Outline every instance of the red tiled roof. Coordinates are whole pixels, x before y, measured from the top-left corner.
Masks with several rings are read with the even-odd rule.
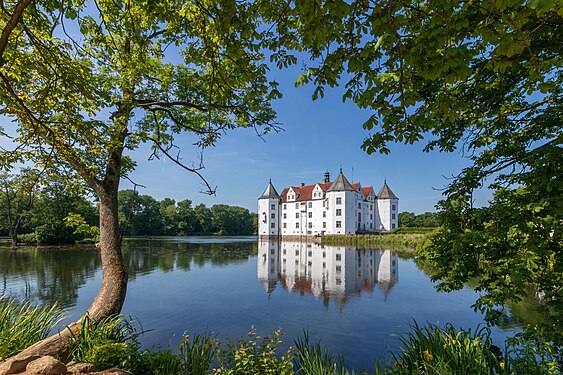
[[[313,191],[317,183],[312,185],[300,186],[292,186],[291,188],[296,194],[296,199],[292,201],[298,202],[302,201],[306,201],[316,199],[321,199],[323,197],[313,198]],[[283,203],[288,202],[287,197],[288,191],[289,193],[290,188],[285,188],[280,195]],[[330,182],[326,183],[318,183],[319,187],[324,191],[325,191],[333,184]]]
[[[322,197],[317,198],[313,198],[313,190],[317,184],[325,193],[329,189],[333,182],[328,182],[326,183],[320,183],[311,185],[301,186],[293,186],[291,187],[296,194],[297,198],[291,202],[296,202],[307,201],[317,199],[322,199]],[[283,203],[288,203],[287,196],[290,188],[285,188],[280,195]],[[367,187],[362,187],[361,190],[366,199],[370,193],[373,189],[372,185]],[[350,185],[357,191],[360,186],[360,183],[355,183]]]

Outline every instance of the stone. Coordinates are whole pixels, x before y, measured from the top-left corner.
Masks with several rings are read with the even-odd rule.
[[[61,362],[55,358],[51,356],[44,356],[29,363],[26,367],[26,375],[60,375],[67,374],[67,367]]]
[[[26,357],[20,358],[15,358],[9,359],[4,362],[0,365],[0,375],[18,374],[25,371],[27,365],[31,362],[41,357],[37,355],[31,355]]]
[[[90,363],[82,362],[77,362],[71,361],[73,362],[69,362],[66,366],[67,368],[67,372],[70,374],[82,374],[96,372],[97,370],[94,364]]]

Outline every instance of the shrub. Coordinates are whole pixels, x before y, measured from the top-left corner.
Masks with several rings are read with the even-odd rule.
[[[8,357],[16,354],[30,345],[47,337],[51,330],[53,330],[63,317],[63,310],[56,304],[49,307],[34,306],[30,301],[17,302],[12,298],[4,298],[0,297],[0,357]]]
[[[102,370],[117,366],[125,370],[133,371],[138,367],[141,361],[139,352],[140,344],[137,337],[143,332],[138,333],[136,327],[136,322],[128,316],[120,315],[114,315],[94,323],[87,314],[83,316],[80,325],[72,329],[71,348],[71,358],[76,361],[83,361],[95,364],[98,369]]]
[[[155,351],[149,350],[142,351],[140,358],[141,362],[138,368],[138,374],[155,375],[182,374],[182,365],[181,356],[174,354],[169,348],[163,349],[159,348]]]
[[[294,373],[292,363],[294,356],[292,347],[278,359],[277,351],[283,343],[281,339],[281,330],[274,331],[272,335],[264,337],[258,336],[254,328],[248,333],[249,339],[247,340],[241,339],[235,344],[228,341],[226,349],[221,351],[219,356],[220,362],[220,367],[215,369],[213,374],[230,375],[245,375],[250,374],[273,375],[289,375]]]

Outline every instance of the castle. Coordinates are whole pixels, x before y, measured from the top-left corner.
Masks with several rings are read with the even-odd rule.
[[[292,186],[284,189],[279,196],[271,181],[258,201],[259,226],[258,231],[260,236],[275,237],[316,236],[328,234],[350,234],[381,231],[388,231],[398,226],[398,198],[391,190],[385,181],[382,187],[376,195],[372,186],[362,187],[360,183],[351,184],[345,177],[341,169],[335,181],[330,182],[330,175],[327,171],[322,182],[311,185]]]

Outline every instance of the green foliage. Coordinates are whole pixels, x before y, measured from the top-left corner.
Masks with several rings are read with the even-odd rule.
[[[400,212],[399,215],[399,227],[422,227],[420,228],[439,227],[438,214],[433,212],[426,212],[420,215],[416,215],[410,212]]]
[[[141,363],[138,368],[137,372],[140,374],[153,375],[159,375],[182,374],[182,365],[180,357],[172,352],[169,348],[163,349],[159,348],[155,350],[146,350],[141,353]],[[196,375],[197,373],[192,374]]]
[[[388,367],[384,372],[388,374],[458,374],[462,375],[471,374],[477,375],[503,373],[507,367],[505,358],[497,358],[490,339],[490,331],[486,328],[477,329],[474,333],[470,330],[456,330],[453,326],[448,324],[444,328],[431,324],[421,327],[415,323],[411,327],[411,331],[399,337],[403,348],[397,353],[393,353],[393,365]]]
[[[293,374],[293,366],[292,361],[294,357],[293,351],[290,349],[279,357],[277,351],[279,347],[282,343],[280,330],[273,332],[270,336],[262,337],[257,335],[255,330],[252,328],[248,334],[249,339],[245,340],[242,337],[237,343],[227,342],[226,349],[221,350],[219,354],[220,367],[213,370],[213,374],[243,375],[252,374],[288,375]]]
[[[295,362],[297,373],[301,375],[347,375],[352,374],[345,368],[343,357],[331,354],[326,347],[321,347],[319,342],[312,344],[309,342],[308,333],[304,332],[304,337],[295,340],[296,357]]]
[[[18,302],[11,298],[0,297],[0,358],[5,357],[9,357],[15,354],[47,336],[61,320],[63,316],[63,310],[56,304],[44,307],[32,305],[30,301]]]
[[[89,362],[95,364],[98,369],[106,369],[116,366],[128,370],[132,370],[136,369],[140,362],[140,355],[138,352],[140,346],[136,324],[131,318],[121,315],[112,316],[105,318],[98,322],[92,321],[86,313],[81,320],[80,325],[70,328],[72,333],[71,343],[71,358],[76,361]]]
[[[184,338],[180,346],[180,359],[183,373],[193,375],[208,375],[212,362],[219,352],[218,341],[208,333],[199,334],[195,334],[190,341],[189,336],[186,332]]]

